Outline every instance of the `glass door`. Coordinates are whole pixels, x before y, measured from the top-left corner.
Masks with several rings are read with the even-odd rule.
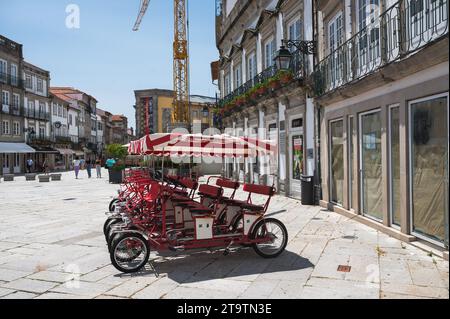
[[[20,154],[17,153],[13,154],[14,164],[14,173],[17,174],[21,172],[21,171]]]
[[[444,243],[448,245],[448,216],[449,212],[448,195],[448,176],[449,172],[448,149],[449,137],[448,114],[448,93],[410,102],[410,142],[411,146],[410,161],[412,231],[416,235],[443,245]]]
[[[303,167],[304,153],[303,144],[304,140],[303,139],[303,135],[299,134],[300,135],[293,135],[291,141],[291,183],[290,192],[291,196],[300,197],[301,195],[301,177],[303,173]]]
[[[2,154],[2,163],[3,161],[2,168],[2,173],[5,174],[10,174],[10,163],[9,154]]]
[[[362,214],[378,221],[383,221],[382,202],[382,160],[381,137],[381,113],[379,109],[371,112],[364,113],[360,115],[360,131],[359,135],[361,148],[360,152],[361,200],[361,210]]]

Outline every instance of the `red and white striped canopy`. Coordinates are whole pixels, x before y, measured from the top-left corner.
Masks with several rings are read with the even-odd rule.
[[[228,135],[216,135],[212,136],[197,134],[159,133],[146,136],[137,141],[131,142],[128,148],[128,153],[132,155],[180,156],[211,157],[255,157],[263,155],[273,155],[276,151],[276,144],[270,141],[244,137],[235,137]]]

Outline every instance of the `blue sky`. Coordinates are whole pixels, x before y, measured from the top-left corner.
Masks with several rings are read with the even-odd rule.
[[[173,0],[151,0],[149,9],[138,32],[133,32],[132,28],[138,13],[140,0],[0,0],[0,34],[24,45],[24,56],[27,61],[51,72],[51,86],[71,86],[81,89],[94,96],[99,100],[99,107],[115,113],[128,115],[130,123],[134,126],[134,89],[163,88],[172,89]],[[191,80],[191,94],[215,96],[216,87],[211,84],[210,62],[217,59],[218,55],[215,45],[215,0],[189,0],[190,22]],[[66,27],[66,6],[75,3],[80,9],[80,29],[70,29]]]

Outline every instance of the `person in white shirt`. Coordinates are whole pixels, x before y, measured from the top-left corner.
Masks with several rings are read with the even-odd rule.
[[[78,179],[78,176],[80,169],[81,162],[77,157],[73,162],[74,169],[75,173],[76,179]]]

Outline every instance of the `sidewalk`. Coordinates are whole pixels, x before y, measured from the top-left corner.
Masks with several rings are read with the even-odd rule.
[[[0,183],[0,219],[0,298],[347,298],[449,298],[449,266],[448,262],[345,217],[317,207],[304,207],[296,200],[277,196],[272,201],[268,214],[283,221],[288,229],[290,241],[284,254],[273,260],[262,259],[250,249],[236,249],[226,258],[220,251],[200,251],[160,256],[153,252],[151,258],[160,275],[158,279],[150,270],[138,275],[122,275],[111,265],[102,230],[108,203],[118,187],[107,182],[107,172],[103,170],[104,179],[87,179],[86,171],[79,172],[82,179],[76,181],[72,173],[63,173],[63,181],[45,184],[25,181],[25,177],[17,177],[15,182]],[[340,265],[351,267],[350,272],[337,271]]]

